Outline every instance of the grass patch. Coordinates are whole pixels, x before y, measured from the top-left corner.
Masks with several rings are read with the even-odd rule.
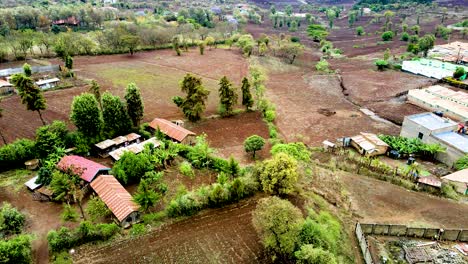
[[[0,173],[0,187],[6,187],[13,186],[14,192],[18,192],[25,182],[36,173],[25,169],[19,169],[17,170],[12,170]]]

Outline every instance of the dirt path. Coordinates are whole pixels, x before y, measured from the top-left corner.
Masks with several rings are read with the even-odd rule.
[[[401,224],[415,226],[430,226],[448,228],[468,228],[468,205],[459,203],[446,199],[439,198],[425,193],[411,191],[395,185],[364,176],[358,176],[347,173],[341,178],[349,194],[353,209],[360,217],[360,221],[365,222],[376,223]]]
[[[268,263],[267,257],[251,223],[251,214],[256,205],[257,197],[233,205],[218,209],[214,209],[174,224],[166,226],[159,230],[138,238],[120,241],[109,245],[97,247],[92,245],[79,249],[74,256],[74,264],[120,263]]]

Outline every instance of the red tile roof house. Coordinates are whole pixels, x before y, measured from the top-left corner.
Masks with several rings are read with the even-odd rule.
[[[177,125],[172,122],[165,119],[155,118],[148,126],[155,131],[159,129],[162,132],[167,136],[173,140],[177,142],[190,145],[195,143],[195,138],[196,134],[193,132],[186,129],[179,125]]]
[[[79,175],[82,180],[86,182],[85,185],[93,181],[98,175],[107,174],[110,170],[110,168],[95,162],[82,157],[73,155],[63,157],[57,165],[58,169],[65,172],[70,169],[75,173]]]
[[[114,176],[110,175],[101,175],[91,183],[91,187],[112,212],[119,222],[122,227],[126,228],[130,226],[130,225],[139,221],[140,219],[139,206],[133,201],[132,197],[118,181]]]

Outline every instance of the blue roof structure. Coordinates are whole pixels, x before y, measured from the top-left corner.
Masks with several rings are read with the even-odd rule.
[[[464,136],[461,135],[455,132],[443,132],[439,133],[433,134],[434,137],[460,150],[465,153],[468,153],[468,137]]]
[[[428,112],[427,113],[423,113],[410,116],[408,118],[419,125],[420,125],[430,130],[436,130],[438,129],[452,127],[458,125],[454,121],[440,117],[432,113]]]

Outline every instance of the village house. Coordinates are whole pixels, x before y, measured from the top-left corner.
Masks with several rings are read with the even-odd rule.
[[[438,60],[426,59],[420,59],[418,60],[403,61],[402,66],[402,71],[410,72],[411,73],[428,77],[438,79],[442,79],[446,77],[452,76],[455,71],[457,67],[462,67],[468,70],[468,67],[463,66],[447,62],[443,62]]]
[[[117,149],[117,148],[114,141],[109,139],[107,139],[105,140],[95,144],[95,147],[97,150],[98,155],[102,157],[103,158],[105,158],[109,156],[109,152],[113,151],[113,150]]]
[[[41,80],[37,81],[36,84],[40,89],[45,90],[53,88],[60,82],[60,79],[56,78],[51,78],[53,79],[49,79]]]
[[[91,187],[100,198],[107,206],[111,211],[118,221],[122,227],[126,228],[140,220],[140,214],[138,210],[139,208],[137,204],[133,201],[132,197],[118,181],[114,176],[110,175],[100,175],[96,180],[91,183]]]
[[[149,125],[149,126],[153,131],[157,131],[158,129],[167,136],[174,141],[181,143],[190,145],[195,143],[195,139],[196,135],[195,133],[188,130],[183,127],[172,122],[164,119],[159,118],[155,118]]]
[[[113,139],[107,139],[103,141],[96,144],[95,145],[96,150],[97,148],[98,155],[104,158],[108,157],[110,153],[122,147],[124,147],[128,146],[132,144],[136,144],[140,143],[140,138],[142,137],[138,134],[134,133],[130,133],[130,134],[123,136],[119,136]]]
[[[0,79],[0,95],[5,95],[12,94],[14,91],[14,86],[6,80]]]
[[[468,64],[468,43],[456,41],[447,44],[439,45],[434,46],[428,53],[428,56],[444,61],[463,64]]]
[[[450,166],[452,166],[454,162],[464,155],[468,153],[468,137],[462,135],[455,132],[458,128],[458,124],[455,122],[447,118],[443,118],[432,113],[423,113],[404,117],[400,136],[411,138],[420,138],[424,143],[431,144],[439,144],[447,149],[446,151],[441,153],[437,153],[435,157],[438,160]]]
[[[74,155],[69,155],[71,156],[66,156],[61,159],[57,165],[57,168],[63,172],[70,170],[80,176],[80,177],[86,184],[92,182],[98,175],[107,174],[111,169],[107,167],[98,163],[82,157]]]
[[[449,182],[455,185],[456,187],[457,192],[462,193],[460,194],[468,195],[468,169],[464,169],[453,173],[443,177],[441,179],[446,182]]]
[[[387,152],[389,146],[374,134],[361,132],[360,135],[357,135],[351,138],[350,144],[362,155],[371,156],[382,155]]]
[[[410,103],[430,111],[437,111],[443,113],[443,115],[463,123],[468,122],[468,93],[461,91],[455,91],[439,85],[435,85],[424,89],[417,89],[409,90],[407,97]]]
[[[109,153],[109,154],[115,162],[116,161],[120,160],[120,159],[124,153],[124,152],[128,151],[134,153],[134,154],[138,154],[144,150],[144,146],[149,143],[151,143],[154,149],[161,145],[161,142],[154,137],[153,137],[149,139],[140,143],[135,143],[122,147],[121,147],[110,152]]]

